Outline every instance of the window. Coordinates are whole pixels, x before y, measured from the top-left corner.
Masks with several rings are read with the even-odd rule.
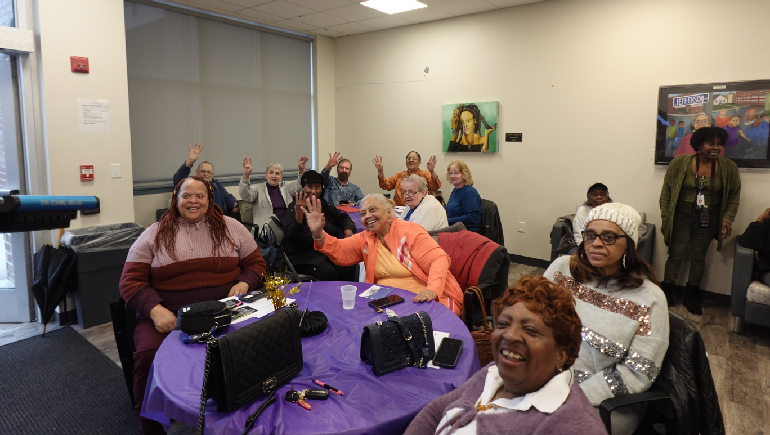
[[[311,155],[313,138],[312,129],[311,45],[309,39],[281,35],[238,25],[127,1],[125,15],[134,190],[138,194],[170,190],[172,176],[187,157],[189,143],[200,142],[205,146],[198,163],[209,160],[214,166],[217,179],[227,184],[236,184],[243,172],[241,160],[246,155],[253,157],[255,174],[262,173],[268,164],[278,162],[286,168],[288,176],[300,155]]]

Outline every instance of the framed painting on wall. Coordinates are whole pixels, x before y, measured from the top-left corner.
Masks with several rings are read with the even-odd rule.
[[[442,106],[442,121],[443,143],[442,148],[444,152],[487,152],[494,153],[498,151],[498,146],[496,129],[497,129],[499,102],[483,102],[448,104]]]
[[[695,153],[689,141],[694,131],[703,127],[718,127],[727,131],[728,139],[724,145],[723,156],[729,158],[742,168],[770,168],[769,140],[770,120],[770,80],[757,81],[734,82],[660,87],[659,95],[656,140],[655,164],[667,164],[676,156]]]

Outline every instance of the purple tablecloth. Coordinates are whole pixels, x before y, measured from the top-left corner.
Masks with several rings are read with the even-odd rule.
[[[358,211],[354,212],[344,212],[351,218],[354,223],[356,227],[356,229],[355,233],[358,233],[364,231],[365,229],[364,225],[361,222],[361,218],[360,213],[361,212]]]
[[[390,434],[401,433],[417,413],[432,400],[459,387],[480,368],[475,346],[469,332],[460,319],[440,303],[433,302],[418,304],[412,302],[413,294],[396,288],[393,294],[400,294],[406,301],[391,308],[401,317],[419,311],[426,311],[431,317],[435,331],[448,332],[452,338],[462,339],[465,344],[456,369],[419,369],[411,367],[379,377],[373,374],[372,367],[359,359],[360,339],[364,326],[385,319],[385,315],[377,313],[367,306],[368,299],[357,297],[354,310],[342,310],[340,286],[344,284],[356,285],[358,294],[369,287],[368,283],[316,282],[312,284],[308,309],[324,311],[330,323],[324,332],[316,336],[302,339],[304,368],[295,379],[277,391],[278,400],[267,408],[257,421],[250,434]],[[179,331],[173,331],[163,343],[156,356],[150,372],[142,412],[143,416],[168,425],[171,419],[196,428],[202,382],[206,344],[182,344]],[[208,400],[205,434],[241,434],[247,417],[260,405],[261,399],[233,413],[217,413],[214,401]],[[294,385],[295,389],[317,388],[310,378],[322,380],[344,392],[344,397],[331,394],[327,401],[311,401],[312,410],[308,411],[296,404],[283,401],[284,394]],[[309,284],[303,282],[300,293],[293,295],[303,310]],[[248,324],[251,320],[229,327],[225,333]]]

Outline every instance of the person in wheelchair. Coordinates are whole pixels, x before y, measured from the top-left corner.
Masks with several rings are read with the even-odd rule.
[[[346,213],[342,212],[323,198],[324,177],[313,169],[304,173],[301,179],[302,190],[295,195],[295,199],[288,207],[284,222],[284,236],[281,243],[289,260],[298,274],[309,275],[322,281],[356,281],[356,266],[340,266],[334,263],[324,254],[313,248],[314,240],[303,213],[302,209],[306,207],[307,201],[312,197],[320,200],[324,219],[324,229],[328,232],[338,235],[338,228],[345,238],[350,237],[355,233],[356,228],[350,217]]]
[[[221,208],[214,203],[214,190],[204,177],[192,177],[181,180],[173,192],[171,205],[160,221],[151,225],[134,243],[130,249],[119,284],[121,296],[138,314],[133,338],[135,345],[133,377],[134,412],[139,420],[142,434],[165,434],[161,424],[140,416],[149,371],[155,355],[163,341],[176,326],[178,309],[188,304],[239,295],[260,287],[266,266],[254,239],[247,229],[237,221],[223,215]]]
[[[592,405],[597,406],[606,399],[649,390],[658,375],[669,344],[669,321],[668,306],[651,267],[640,258],[636,250],[640,215],[630,206],[618,203],[607,203],[594,208],[587,216],[582,242],[574,254],[556,259],[545,272],[544,276],[572,292],[582,324],[582,342],[580,354],[572,369],[576,380]],[[647,410],[642,406],[628,406],[612,413],[612,434],[632,434]]]

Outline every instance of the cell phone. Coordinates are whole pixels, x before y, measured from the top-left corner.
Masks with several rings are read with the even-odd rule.
[[[251,303],[256,301],[266,296],[266,293],[247,293],[237,298],[242,302],[247,303]]]
[[[389,296],[371,301],[367,304],[378,312],[382,312],[382,309],[396,304],[404,302],[403,298],[397,295],[389,295]]]
[[[463,342],[462,340],[445,337],[441,342],[433,360],[433,364],[440,367],[450,368],[454,369],[457,363],[463,347]]]

